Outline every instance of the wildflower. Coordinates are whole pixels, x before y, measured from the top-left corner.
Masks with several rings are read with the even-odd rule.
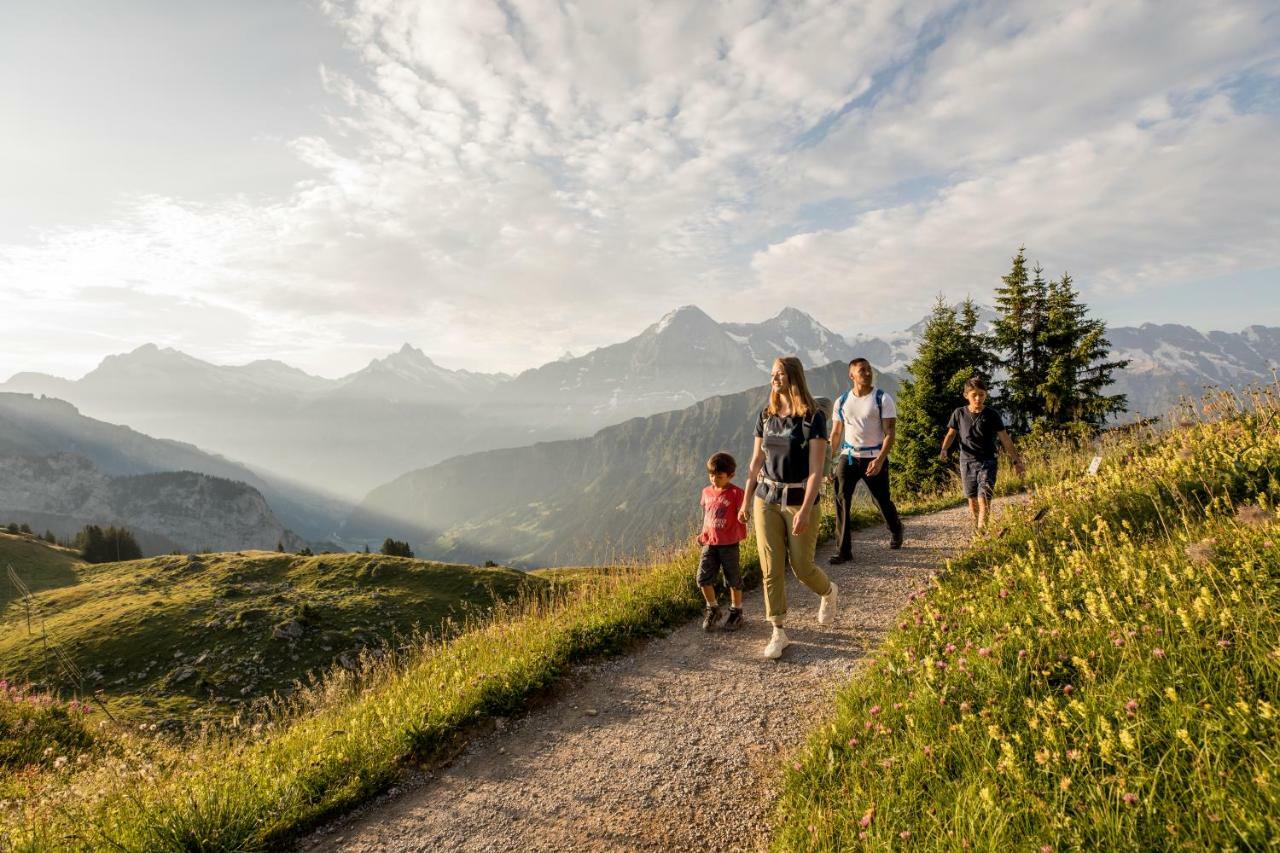
[[[1207,539],[1188,545],[1185,550],[1186,556],[1194,562],[1203,563],[1210,561],[1213,556],[1213,550],[1214,540]]]
[[[1002,588],[999,592],[999,598],[1003,599],[1007,598],[1010,594],[1010,590],[1007,588]]]
[[[1080,753],[1078,749],[1073,748],[1067,750],[1066,755],[1069,760],[1074,761],[1078,760],[1080,756]]]
[[[1154,648],[1152,651],[1152,656],[1158,659],[1163,659],[1165,656],[1165,651],[1161,648]]]
[[[922,750],[923,754],[927,757],[932,757],[933,754],[933,750],[931,746],[925,746]]]
[[[905,840],[909,839],[912,834],[909,830],[904,830],[899,833],[900,839]]]
[[[1074,688],[1072,684],[1068,684],[1063,687],[1063,691],[1064,695],[1070,695],[1074,692]]]
[[[793,763],[793,770],[800,771],[803,765],[798,761]]]
[[[874,816],[875,810],[874,806],[867,810],[861,818],[859,824],[861,828],[865,829],[871,825]]]
[[[947,662],[940,660],[935,664],[938,669],[943,670],[947,669]]]
[[[847,742],[847,744],[850,748],[855,747],[859,744],[859,740],[855,737],[851,737]]]
[[[877,704],[877,705],[872,706],[868,713],[872,716],[876,716],[882,711],[881,706]]]
[[[1040,853],[1052,853],[1052,846],[1048,844],[1043,844],[1040,849]]]
[[[1037,764],[1042,765],[1048,763],[1050,756],[1050,752],[1044,749],[1035,751],[1034,757]]]
[[[1257,505],[1247,505],[1239,508],[1236,513],[1236,518],[1238,522],[1244,525],[1254,527],[1266,525],[1271,518],[1271,514],[1261,507]]]
[[[1127,805],[1132,805],[1137,803],[1138,799],[1137,795],[1129,792],[1127,792],[1122,796],[1123,802]]]
[[[971,703],[967,700],[961,702],[959,706],[959,710],[963,713],[968,713],[971,709]]]
[[[1020,649],[1018,653],[1018,659],[1020,660],[1025,659],[1028,654],[1028,650],[1024,649]]]
[[[1138,708],[1138,704],[1136,700],[1131,699],[1124,706],[1128,717],[1135,717]]]
[[[1217,641],[1217,646],[1220,648],[1226,648],[1231,645],[1231,641],[1228,639],[1221,639]]]
[[[1059,789],[1064,792],[1068,790],[1072,783],[1072,779],[1068,776],[1064,776],[1060,778],[1059,785]]]
[[[945,648],[945,653],[949,654],[956,651],[956,647],[953,643],[949,643]]]
[[[68,762],[68,758],[65,756],[58,756],[54,762],[54,769],[62,769]]]
[[[987,647],[980,647],[978,650],[978,655],[981,657],[990,657],[992,651]]]

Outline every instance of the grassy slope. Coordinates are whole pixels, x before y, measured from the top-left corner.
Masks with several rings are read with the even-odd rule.
[[[4,570],[11,566],[33,594],[43,591],[72,585],[78,582],[80,571],[85,565],[74,551],[50,544],[31,535],[11,534],[0,530],[0,616],[6,613],[8,606],[19,597],[17,588],[11,583]]]
[[[1180,431],[1153,448],[1136,445],[1098,478],[1046,488],[1007,528],[1004,536],[974,549],[913,605],[868,672],[840,692],[834,717],[820,728],[787,774],[777,819],[779,849],[887,849],[910,843],[924,847],[1129,849],[1263,847],[1280,837],[1280,708],[1280,553],[1275,546],[1280,433],[1266,413]]]
[[[548,582],[509,569],[446,565],[378,555],[347,554],[306,557],[270,552],[221,553],[196,557],[170,556],[92,566],[71,560],[67,553],[31,543],[2,543],[0,565],[9,560],[30,588],[45,631],[87,677],[82,686],[102,688],[112,709],[134,719],[169,719],[188,723],[209,714],[218,715],[259,698],[285,691],[309,672],[327,670],[339,657],[351,663],[363,647],[380,647],[419,631],[438,632],[449,618],[460,620],[495,601],[540,591]],[[78,688],[38,638],[28,633],[23,603],[13,602],[0,613],[0,672],[12,680],[37,682],[67,692]],[[299,636],[275,637],[281,626]]]

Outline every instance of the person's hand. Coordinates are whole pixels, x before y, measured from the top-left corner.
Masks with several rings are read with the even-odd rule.
[[[739,522],[745,525],[749,519],[749,512],[748,508],[745,504],[740,507],[737,516]]]
[[[939,459],[945,463],[948,459],[948,454],[946,450],[942,450],[939,454]]]
[[[835,476],[833,472],[830,472],[825,475],[825,482],[832,485],[835,481]]]
[[[809,525],[810,519],[810,509],[807,507],[797,512],[793,518],[792,527],[793,534],[797,536],[803,534]]]
[[[1013,466],[1016,472],[1020,477],[1025,475],[1025,466],[1022,459],[1019,457],[1013,461]]]
[[[867,476],[877,476],[883,468],[884,464],[884,459],[881,457],[876,457],[869,463],[866,472]]]

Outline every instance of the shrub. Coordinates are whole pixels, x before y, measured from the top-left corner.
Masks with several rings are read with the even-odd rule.
[[[141,559],[143,553],[132,533],[127,528],[110,526],[105,531],[96,525],[87,525],[77,537],[76,546],[81,552],[82,559],[90,563],[98,563]]]

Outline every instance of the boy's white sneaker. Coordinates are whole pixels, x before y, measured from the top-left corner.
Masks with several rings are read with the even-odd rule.
[[[838,597],[838,588],[836,583],[832,580],[829,591],[825,596],[821,596],[817,620],[820,625],[829,625],[834,620],[836,612]]]
[[[780,658],[784,649],[790,644],[784,630],[780,627],[774,627],[771,639],[763,651],[763,657],[770,659],[776,659]]]

